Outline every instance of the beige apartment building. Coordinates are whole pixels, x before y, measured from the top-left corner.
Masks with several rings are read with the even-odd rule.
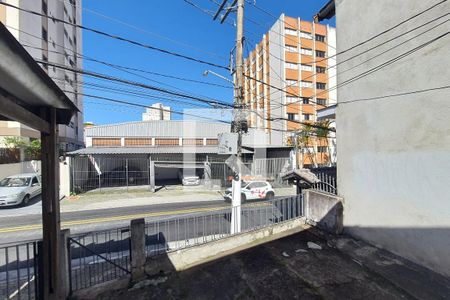
[[[273,135],[272,139],[282,139],[270,142],[286,145],[292,144],[293,137],[296,131],[301,128],[300,122],[317,122],[317,111],[328,106],[336,103],[336,61],[334,57],[336,53],[336,29],[330,26],[318,24],[297,18],[288,17],[283,14],[250,53],[244,64],[246,77],[244,91],[246,107],[250,109],[248,116],[249,126],[264,129],[268,132],[283,132],[280,134]],[[307,149],[298,153],[300,164],[305,165],[325,164],[330,157],[326,148],[329,141],[311,138],[308,142]]]
[[[65,1],[57,0],[0,0],[0,22],[4,24],[29,53],[35,59],[61,64],[73,68],[82,68],[82,59],[75,54],[82,53],[82,31],[70,25],[55,21],[50,18],[42,17],[1,4],[3,2],[28,10],[36,12],[71,23],[78,24],[82,22],[81,10],[82,0],[69,0]],[[83,104],[81,85],[82,80],[81,76],[75,73],[50,66],[42,66],[49,75],[76,105],[80,111],[72,120],[69,126],[59,126],[59,133],[62,152],[75,150],[83,146]],[[0,147],[4,146],[4,137],[13,136],[19,136],[29,140],[40,138],[40,133],[17,122],[0,121]]]

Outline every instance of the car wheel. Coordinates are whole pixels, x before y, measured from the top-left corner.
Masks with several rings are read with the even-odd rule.
[[[242,193],[241,196],[241,203],[244,203],[246,201],[246,197],[244,193]]]
[[[29,195],[25,195],[25,197],[23,199],[21,204],[24,206],[28,205],[30,198],[30,196]]]
[[[274,196],[274,193],[272,192],[268,192],[266,195],[266,200],[273,200]]]

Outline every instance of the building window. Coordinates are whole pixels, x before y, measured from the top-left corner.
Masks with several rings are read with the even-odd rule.
[[[316,88],[319,89],[324,89],[322,90],[326,89],[326,83],[317,82],[316,84]]]
[[[293,113],[287,113],[287,119],[290,121],[296,120],[298,119],[298,115]]]
[[[286,80],[286,84],[289,86],[293,86],[298,84],[298,81],[296,80]]]
[[[183,139],[183,145],[189,145],[193,146],[196,145],[198,146],[203,145],[203,139],[201,138],[199,139]]]
[[[289,45],[285,45],[285,47],[286,51],[291,52],[297,52],[297,50],[298,48],[294,46]]]
[[[293,103],[298,102],[298,98],[294,97],[286,97],[286,102],[289,103]]]
[[[179,140],[178,138],[174,139],[164,139],[158,138],[156,139],[155,140],[155,145],[162,146],[179,146]]]
[[[287,62],[286,63],[286,68],[293,69],[298,69],[298,65],[297,63]]]
[[[312,68],[312,66],[304,64],[301,64],[301,70],[306,71],[310,71],[314,70]]]
[[[316,53],[316,57],[325,57],[325,53],[326,52],[317,50],[315,51]]]
[[[218,139],[206,139],[206,145],[218,145]]]
[[[306,48],[301,48],[300,51],[301,54],[306,55],[312,55],[313,51],[312,53],[312,49]]]
[[[46,62],[48,62],[48,57],[44,54],[42,54],[42,60]],[[48,64],[43,64],[43,68],[47,70],[48,70]]]
[[[320,105],[326,106],[327,101],[326,99],[318,98],[317,99],[317,104]]]
[[[44,28],[42,28],[42,38],[44,41],[48,41],[48,34],[46,29]]]
[[[119,138],[93,138],[92,141],[92,145],[95,147],[100,147],[117,146],[121,146],[121,139]]]
[[[309,104],[309,98],[305,97],[302,97],[302,103],[305,104]]]
[[[42,11],[44,15],[47,15],[48,13],[48,8],[46,0],[42,0]]]
[[[321,42],[325,42],[325,36],[316,34],[315,36],[315,40]]]
[[[326,68],[325,67],[317,66],[316,68],[316,72],[319,73],[325,73],[326,72]]]
[[[311,120],[311,114],[303,114],[303,119],[306,120]]]
[[[309,81],[301,81],[300,86],[304,88],[311,88],[313,85],[313,83]]]
[[[152,139],[150,138],[125,138],[125,146],[151,146],[152,144]]]
[[[297,36],[297,30],[292,29],[288,28],[285,28],[285,34],[287,34]]]
[[[308,39],[312,39],[312,34],[307,32],[301,31],[300,32],[300,37],[303,38]]]
[[[327,153],[327,147],[325,146],[318,146],[317,148],[317,152],[320,153]]]

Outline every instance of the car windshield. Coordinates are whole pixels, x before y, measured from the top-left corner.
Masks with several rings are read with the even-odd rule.
[[[0,181],[0,187],[24,187],[29,185],[31,178],[29,177],[9,177]]]

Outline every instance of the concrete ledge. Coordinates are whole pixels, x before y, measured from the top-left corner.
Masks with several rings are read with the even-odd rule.
[[[305,209],[305,215],[308,221],[322,230],[335,234],[341,234],[343,231],[343,198],[334,195],[313,190],[305,190],[303,194]]]
[[[310,228],[306,223],[306,218],[299,218],[297,219],[288,221],[257,230],[227,237],[219,240],[184,249],[153,257],[148,259],[145,268],[147,275],[154,275],[164,273],[169,273],[173,271],[181,271],[204,263],[209,262],[234,253],[277,239],[297,233]]]
[[[145,267],[145,272],[147,276],[159,275],[176,271],[180,271],[218,259],[246,249],[248,249],[267,242],[279,239],[311,228],[306,222],[306,217],[296,219],[277,224],[257,230],[249,232],[231,236],[218,240],[176,251],[152,257],[147,259]],[[126,289],[130,287],[130,282],[131,276],[126,276],[119,279],[107,282],[74,292],[70,299],[97,299],[98,296],[106,291]]]

